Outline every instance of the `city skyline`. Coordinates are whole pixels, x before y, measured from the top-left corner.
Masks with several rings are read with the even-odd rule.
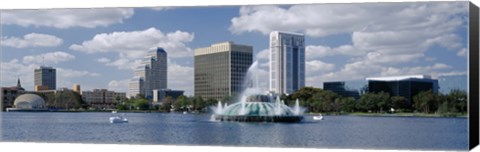
[[[149,49],[155,47],[164,47],[168,54],[168,86],[173,89],[184,90],[186,95],[193,95],[193,49],[224,41],[234,41],[240,44],[253,45],[254,58],[258,59],[261,70],[259,78],[263,88],[268,88],[268,63],[269,33],[276,30],[297,32],[305,34],[306,67],[306,86],[322,87],[323,82],[337,80],[359,80],[367,77],[416,74],[426,74],[435,77],[447,75],[467,75],[467,2],[427,2],[425,3],[389,3],[339,4],[261,6],[241,6],[155,8],[74,9],[30,10],[2,11],[2,75],[1,86],[14,86],[19,76],[25,89],[33,88],[33,69],[38,68],[44,58],[45,64],[57,68],[57,88],[69,87],[76,83],[86,90],[97,88],[105,88],[116,91],[128,92],[128,83],[135,67],[139,65]],[[68,16],[70,21],[61,20]],[[37,20],[41,16],[45,19]]]

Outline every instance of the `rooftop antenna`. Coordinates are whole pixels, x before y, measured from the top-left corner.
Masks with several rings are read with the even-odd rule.
[[[44,66],[44,55],[42,55],[42,66]]]

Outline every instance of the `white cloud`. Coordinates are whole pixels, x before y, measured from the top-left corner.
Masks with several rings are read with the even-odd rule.
[[[332,71],[335,69],[335,65],[333,64],[326,63],[322,61],[318,60],[313,60],[311,61],[307,61],[306,64],[306,68],[307,76],[311,74],[315,74],[327,72]]]
[[[118,58],[107,62],[108,60],[102,59],[103,63],[110,66],[115,66],[119,69],[133,69],[139,65],[141,59],[147,54],[148,50],[154,49],[157,47],[163,47],[168,54],[168,57],[178,58],[189,57],[193,56],[193,50],[188,47],[186,43],[193,41],[195,34],[181,31],[177,31],[169,33],[164,33],[155,28],[149,28],[144,30],[138,31],[103,33],[95,35],[91,40],[85,41],[81,44],[74,44],[70,46],[70,49],[88,53],[100,53],[113,52],[118,53]]]
[[[461,18],[451,18],[453,14],[466,14],[468,10],[468,3],[464,2],[446,2],[444,3],[396,3],[342,4],[297,5],[292,6],[288,8],[283,8],[275,6],[247,6],[241,7],[239,14],[240,16],[232,18],[230,29],[233,33],[256,32],[267,34],[274,30],[302,32],[309,36],[319,37],[343,33],[350,33],[353,31],[380,31],[384,29],[405,30],[423,28],[433,26],[445,26],[446,30],[461,21]]]
[[[2,11],[1,20],[1,24],[8,25],[19,25],[25,27],[33,26],[36,27],[44,26],[45,27],[51,27],[63,29],[74,27],[94,28],[99,26],[104,27],[108,26],[112,24],[123,23],[124,20],[129,18],[134,15],[134,10],[130,8],[104,8],[100,9],[53,9],[31,10],[10,10]]]
[[[466,56],[468,51],[466,48],[463,48],[459,51],[458,51],[456,55],[459,56]]]
[[[22,85],[25,89],[29,90],[33,90],[34,78],[34,69],[38,68],[41,64],[33,63],[26,64],[21,62],[17,59],[13,59],[9,61],[1,63],[1,79],[0,79],[2,86],[12,86],[17,84],[9,84],[12,82],[16,82],[18,76],[20,77]],[[100,74],[82,70],[76,70],[72,69],[60,68],[56,67],[57,71],[57,88],[64,87],[70,88],[73,83],[72,82],[74,78],[87,77],[96,77],[100,76]]]
[[[96,77],[100,76],[100,74],[86,71],[84,70],[77,70],[69,69],[59,68],[55,68],[57,69],[57,73],[59,77],[58,79],[67,78],[83,77],[88,76],[92,77]]]
[[[269,49],[265,49],[261,50],[261,51],[257,53],[256,58],[257,60],[262,59],[269,60]]]
[[[32,63],[41,64],[56,64],[60,62],[63,62],[75,59],[75,56],[65,52],[58,51],[56,52],[51,52],[43,54],[38,55],[34,55],[24,56],[23,59],[23,63],[28,64]]]
[[[98,59],[95,61],[102,63],[107,63],[111,61],[110,59],[103,57]]]
[[[58,46],[63,43],[63,40],[53,35],[44,34],[36,33],[31,33],[23,36],[23,38],[15,37],[2,37],[1,44],[1,45],[10,47],[19,48],[23,48],[42,47],[51,47]]]
[[[128,92],[128,85],[130,81],[130,79],[125,79],[121,80],[111,80],[108,84],[108,90],[111,90],[121,92]]]
[[[169,62],[168,65],[168,76],[167,74],[168,87],[175,90],[183,90],[186,92],[183,94],[192,95],[193,95],[194,89],[193,91],[194,81],[194,69],[193,67],[185,66],[180,65],[173,62]]]

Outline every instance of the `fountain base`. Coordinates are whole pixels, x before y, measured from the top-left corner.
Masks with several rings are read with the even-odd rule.
[[[304,116],[258,116],[244,115],[246,116],[238,115],[234,116],[224,115],[215,115],[214,118],[219,121],[227,121],[246,122],[292,122],[290,123],[298,122],[302,121],[303,117]]]

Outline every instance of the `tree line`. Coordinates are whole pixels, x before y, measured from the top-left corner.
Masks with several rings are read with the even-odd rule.
[[[308,87],[304,87],[290,95],[281,97],[289,104],[293,106],[295,99],[299,98],[301,106],[306,107],[308,112],[340,113],[365,112],[379,113],[398,112],[417,112],[424,113],[455,114],[465,114],[467,111],[467,95],[465,91],[455,89],[446,94],[435,93],[430,90],[420,92],[412,97],[410,101],[406,98],[401,96],[392,96],[388,93],[384,92],[380,92],[376,93],[372,92],[368,92],[361,95],[359,99],[356,99],[352,97],[343,97],[331,91],[318,88]]]

